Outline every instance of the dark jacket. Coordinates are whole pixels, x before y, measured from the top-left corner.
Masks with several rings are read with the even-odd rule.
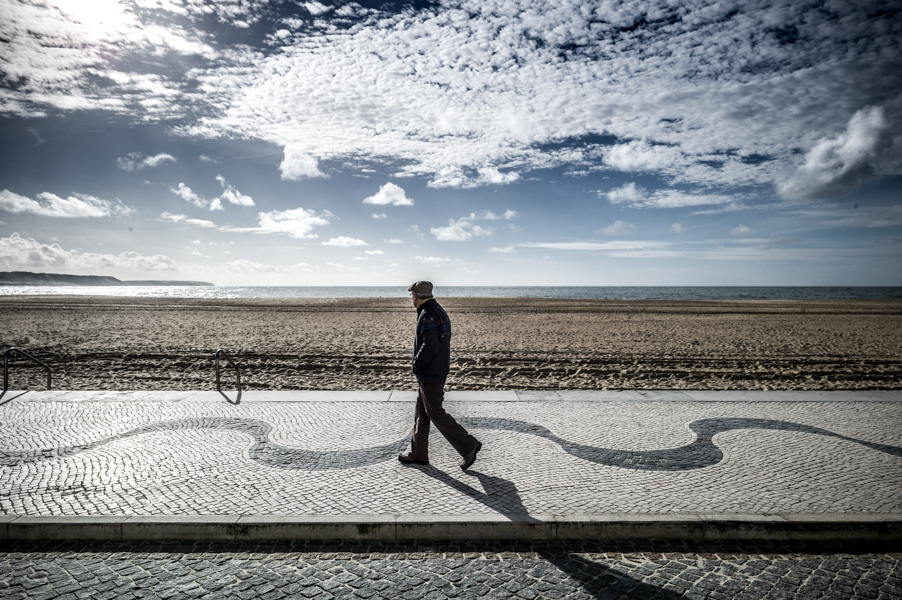
[[[451,323],[448,315],[435,299],[430,299],[417,306],[418,315],[414,343],[412,361],[412,370],[420,383],[439,383],[444,382],[450,372],[450,355]]]

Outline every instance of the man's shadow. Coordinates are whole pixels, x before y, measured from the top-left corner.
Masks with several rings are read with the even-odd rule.
[[[638,598],[656,598],[662,600],[677,600],[682,594],[644,582],[610,567],[591,560],[583,556],[571,554],[565,557],[550,555],[540,556],[575,581],[581,591],[597,599],[612,600],[621,598],[625,595]],[[484,492],[454,478],[433,466],[417,466],[425,474],[470,497],[497,512],[513,520],[524,522],[537,522],[538,520],[529,515],[523,504],[516,486],[510,481],[471,470],[465,474],[477,477],[485,492]]]
[[[637,576],[622,572],[608,565],[591,560],[583,556],[572,554],[566,558],[554,557],[543,557],[552,565],[578,582],[579,590],[598,600],[617,600],[625,598],[665,600],[678,600],[684,597],[681,589],[666,589],[657,585],[641,581]],[[684,586],[691,589],[688,583]]]
[[[497,477],[490,476],[477,471],[469,470],[465,474],[477,477],[484,491],[480,490],[454,478],[440,470],[431,466],[418,467],[423,473],[461,493],[465,494],[496,512],[517,521],[536,522],[537,520],[529,515],[523,503],[516,486],[510,481]]]

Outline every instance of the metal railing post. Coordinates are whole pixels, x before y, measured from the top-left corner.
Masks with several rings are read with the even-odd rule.
[[[236,375],[238,395],[238,400],[240,400],[242,390],[241,389],[241,384],[240,373],[236,363],[234,362],[226,351],[222,349],[218,349],[215,354],[215,371],[217,391],[224,395],[221,389],[220,362],[220,355],[224,356],[226,360],[230,363],[234,370]]]

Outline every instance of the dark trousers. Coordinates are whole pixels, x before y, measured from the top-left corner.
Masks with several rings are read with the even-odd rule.
[[[434,423],[436,427],[461,456],[465,456],[475,448],[478,442],[475,437],[471,435],[449,414],[442,407],[444,396],[444,382],[440,383],[420,383],[418,396],[416,401],[414,430],[411,441],[411,454],[416,460],[428,461],[428,440],[430,428],[430,423]]]

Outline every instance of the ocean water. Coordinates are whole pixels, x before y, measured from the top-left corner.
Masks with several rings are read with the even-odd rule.
[[[635,300],[842,300],[847,299],[902,300],[902,287],[768,287],[624,286],[516,286],[494,287],[472,286],[437,286],[434,293],[438,297],[489,297]],[[212,286],[205,287],[183,286],[0,286],[0,295],[58,295],[225,299],[234,298],[401,298],[408,296],[405,286]]]

